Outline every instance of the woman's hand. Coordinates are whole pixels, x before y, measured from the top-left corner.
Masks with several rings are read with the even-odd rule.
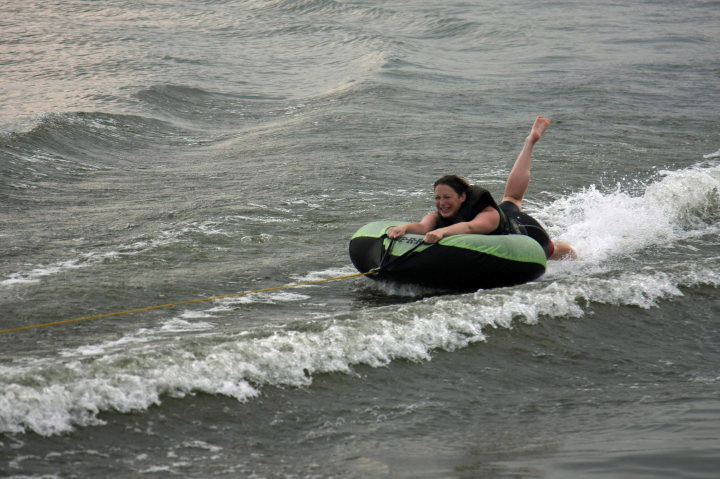
[[[396,239],[402,236],[406,233],[407,229],[407,225],[403,225],[399,226],[395,226],[388,228],[388,229],[386,233],[388,237],[392,239]]]
[[[386,235],[392,239],[396,239],[406,234],[420,234],[424,235],[429,231],[435,228],[437,215],[434,211],[433,213],[426,214],[420,222],[409,223],[390,227],[386,230]]]
[[[428,244],[432,244],[436,243],[446,236],[447,232],[447,228],[440,228],[431,231],[425,234],[423,241]]]

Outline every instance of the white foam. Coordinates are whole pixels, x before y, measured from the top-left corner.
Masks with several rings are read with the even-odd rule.
[[[253,223],[258,223],[262,224],[269,223],[283,223],[290,222],[298,220],[280,217],[264,216],[252,216],[236,215],[231,218],[235,220],[247,221]]]
[[[215,328],[212,323],[195,320],[198,318],[204,317],[206,318],[211,316],[208,313],[200,311],[201,312],[186,312],[182,314],[182,318],[193,319],[193,321],[188,321],[184,319],[175,318],[165,321],[161,327],[161,330],[167,332],[193,332],[211,329]]]
[[[213,220],[209,220],[202,222],[195,222],[176,230],[167,230],[158,232],[155,237],[139,239],[128,244],[118,246],[112,251],[98,251],[76,252],[76,257],[46,265],[36,265],[28,271],[21,271],[10,274],[6,279],[0,281],[0,286],[10,287],[16,285],[38,283],[45,277],[59,275],[79,269],[91,267],[104,262],[144,254],[169,245],[190,241],[187,236],[194,233],[200,233],[206,235],[218,235],[229,236],[231,235],[219,227],[220,222]],[[249,241],[254,242],[266,242],[273,237],[264,234]],[[246,238],[241,238],[242,242]]]
[[[571,244],[585,262],[599,264],[608,257],[629,254],[654,245],[668,245],[679,240],[716,227],[720,218],[720,165],[701,165],[676,172],[663,171],[661,180],[648,185],[639,196],[624,191],[623,185],[618,185],[614,191],[602,192],[593,186],[558,200],[540,211],[531,213],[549,226],[551,236]]]
[[[206,450],[212,452],[219,452],[223,450],[223,448],[200,440],[194,440],[188,441],[183,442],[181,447]]]
[[[720,150],[717,151],[713,153],[703,155],[704,159],[720,158]]]
[[[99,253],[93,252],[81,254],[77,258],[56,262],[46,266],[39,265],[29,271],[12,273],[4,280],[0,281],[0,285],[5,286],[10,286],[18,284],[36,283],[40,282],[43,277],[55,275],[69,271],[84,268],[98,264],[118,257],[120,253],[112,251],[113,252]]]
[[[269,293],[268,292],[260,293],[252,293],[245,295],[234,297],[224,298],[217,300],[221,307],[228,307],[232,305],[243,304],[251,304],[255,303],[266,304],[274,304],[286,302],[302,301],[311,298],[309,296],[302,294],[285,291]]]
[[[181,312],[180,318],[185,319],[190,319],[207,318],[213,316],[207,311],[186,310],[182,314]]]
[[[320,281],[326,279],[357,273],[357,270],[349,266],[344,266],[346,267],[332,268],[310,272],[303,275],[295,275],[291,277],[298,283],[303,282]]]

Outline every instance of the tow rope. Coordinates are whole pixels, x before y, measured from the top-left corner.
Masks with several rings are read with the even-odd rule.
[[[4,334],[78,322],[106,318],[135,313],[169,308],[177,306],[186,305],[248,295],[256,293],[261,293],[310,285],[376,274],[381,270],[392,265],[396,266],[404,261],[418,248],[425,243],[421,241],[408,251],[389,261],[385,262],[396,240],[391,238],[391,243],[381,259],[379,267],[363,273],[359,273],[318,280],[307,281],[260,289],[194,299],[158,305],[136,308],[113,312],[91,315],[56,321],[4,329],[0,330],[0,334]]]
[[[364,273],[359,273],[318,280],[307,281],[260,289],[194,299],[158,305],[137,308],[114,312],[91,315],[56,321],[4,329],[0,330],[0,334],[3,334],[78,322],[130,314],[135,313],[169,308],[177,306],[185,305],[253,294],[273,291],[334,281],[375,274],[379,269],[374,269]]]

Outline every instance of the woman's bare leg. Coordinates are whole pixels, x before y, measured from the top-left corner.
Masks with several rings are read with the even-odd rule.
[[[539,115],[535,120],[530,132],[525,141],[523,147],[516,160],[507,179],[504,193],[502,201],[509,201],[513,203],[522,211],[522,201],[530,180],[530,170],[532,162],[532,155],[533,147],[550,125],[550,120]],[[553,253],[549,259],[577,258],[577,253],[569,244],[558,241],[554,241],[554,249]]]
[[[516,160],[506,182],[505,190],[502,201],[509,201],[517,205],[522,211],[522,201],[530,180],[530,171],[532,160],[532,153],[534,145],[540,138],[550,125],[550,120],[540,116],[538,116],[535,120],[530,133],[525,140],[523,147]]]

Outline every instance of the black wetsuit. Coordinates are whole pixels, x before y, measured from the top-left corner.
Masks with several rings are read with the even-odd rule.
[[[498,228],[489,234],[493,235],[512,234],[521,234],[529,236],[536,240],[544,248],[547,258],[551,256],[554,250],[554,245],[549,236],[541,224],[529,215],[519,210],[514,203],[506,201],[498,205],[488,191],[475,185],[470,188],[465,201],[456,215],[450,218],[444,218],[437,213],[437,228],[446,227],[456,223],[470,221],[486,208],[490,206],[497,210],[500,215],[500,222]]]
[[[508,219],[519,225],[521,233],[531,237],[537,241],[543,248],[548,258],[553,254],[555,248],[553,243],[545,229],[540,223],[529,215],[523,212],[512,202],[506,201],[499,204],[499,209],[503,211]]]

